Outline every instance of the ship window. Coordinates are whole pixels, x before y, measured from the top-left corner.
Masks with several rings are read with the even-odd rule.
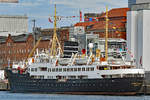
[[[31,68],[32,73],[34,70],[34,68]]]
[[[78,71],[81,71],[81,68],[78,68]]]
[[[42,67],[41,66],[40,71],[47,71],[47,68],[46,67]]]
[[[35,68],[35,72],[37,72],[37,68]]]
[[[56,79],[61,79],[62,77],[63,76],[58,76],[60,75],[56,76]]]
[[[48,68],[48,72],[51,72],[51,68]]]
[[[66,68],[63,68],[63,71],[66,72]]]
[[[78,76],[78,79],[87,79],[89,77],[86,75],[82,75]]]
[[[91,66],[90,71],[94,71],[94,68],[92,67]]]
[[[66,76],[62,76],[63,79],[66,79]]]
[[[85,71],[85,68],[83,66],[82,71]]]
[[[67,68],[67,73],[69,70],[69,68]]]
[[[86,68],[86,71],[89,71],[89,68]]]
[[[73,71],[73,68],[71,68],[71,71]]]
[[[108,70],[108,66],[97,66],[97,69],[100,70]]]
[[[53,79],[53,76],[47,76],[48,79]]]
[[[74,68],[74,71],[77,71],[77,68]]]
[[[58,72],[58,68],[56,68],[56,72]]]
[[[76,76],[68,76],[68,79],[76,79]]]
[[[28,68],[28,71],[30,71],[30,68]]]
[[[112,78],[121,78],[121,75],[119,74],[114,74],[116,75],[111,75]],[[108,76],[107,78],[109,78]]]
[[[59,72],[62,72],[62,68],[59,68]]]
[[[52,72],[55,72],[55,68],[52,68]]]
[[[34,71],[37,72],[37,68],[31,68],[31,71],[34,72]]]
[[[39,79],[44,79],[44,76],[39,76],[38,75]]]

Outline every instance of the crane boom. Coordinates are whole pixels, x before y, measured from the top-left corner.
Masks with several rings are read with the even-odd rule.
[[[34,51],[35,51],[39,44],[42,38],[41,36],[39,39],[30,53],[27,58],[27,59],[33,56]]]

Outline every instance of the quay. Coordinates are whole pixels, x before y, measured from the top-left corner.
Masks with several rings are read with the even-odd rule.
[[[9,89],[9,85],[7,81],[0,81],[0,91],[8,91]]]

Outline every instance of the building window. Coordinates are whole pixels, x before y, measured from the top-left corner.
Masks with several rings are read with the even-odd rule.
[[[11,43],[7,43],[7,46],[11,46]]]
[[[11,54],[11,51],[9,49],[8,53]]]

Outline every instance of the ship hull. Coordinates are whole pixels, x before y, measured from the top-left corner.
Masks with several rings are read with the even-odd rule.
[[[139,90],[140,90],[143,83],[143,79],[145,79],[141,77],[127,78],[118,78],[100,79],[70,79],[66,80],[50,79],[34,79],[29,76],[29,74],[26,74],[12,73],[12,71],[7,69],[6,71],[8,79],[10,86],[10,90],[11,92],[20,93],[49,93],[68,94],[92,94],[115,95],[134,95],[138,94]]]

